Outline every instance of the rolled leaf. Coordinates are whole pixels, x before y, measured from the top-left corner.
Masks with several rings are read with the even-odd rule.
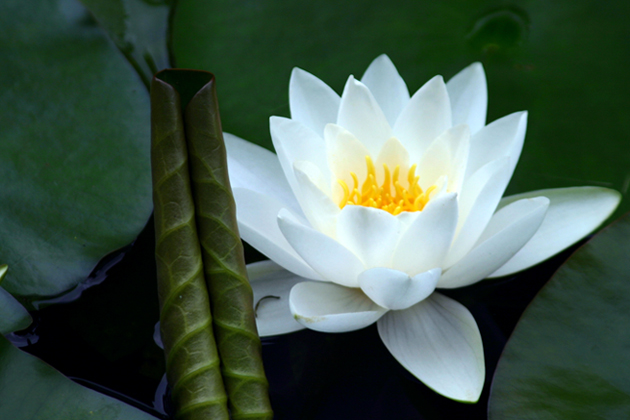
[[[221,375],[220,362],[212,329],[212,319],[208,294],[203,273],[202,259],[195,221],[195,212],[191,191],[184,129],[179,95],[172,86],[154,77],[151,87],[151,108],[152,144],[151,151],[156,241],[156,253],[161,332],[166,358],[167,377],[170,385],[178,419],[228,419],[227,399]]]
[[[256,328],[252,290],[247,278],[242,244],[237,227],[235,204],[228,177],[225,145],[223,139],[214,79],[198,91],[187,106],[184,114],[188,147],[191,164],[191,175],[196,211],[196,217],[204,264],[205,275],[211,299],[214,329],[222,364],[223,377],[228,395],[231,414],[234,419],[271,419],[273,415],[268,397],[268,385],[262,363],[260,340]]]

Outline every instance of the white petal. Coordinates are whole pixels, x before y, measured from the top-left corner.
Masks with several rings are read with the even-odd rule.
[[[393,126],[398,116],[410,98],[408,89],[404,81],[387,55],[383,54],[376,58],[370,65],[363,76],[361,80],[370,90],[386,117],[390,125]]]
[[[506,197],[501,201],[500,206],[505,206],[519,199],[541,196],[550,198],[550,205],[542,224],[531,240],[504,265],[489,277],[498,277],[518,272],[547,259],[575,243],[594,230],[615,211],[622,196],[616,191],[599,187],[575,187],[566,188],[542,190]]]
[[[291,313],[289,303],[289,294],[292,287],[305,279],[285,270],[272,261],[268,260],[247,265],[247,272],[253,291],[257,328],[259,336],[267,336],[284,334],[304,329],[304,326],[296,321]]]
[[[443,267],[448,269],[471,250],[484,230],[495,211],[509,180],[509,158],[502,158],[491,162],[484,166],[465,182],[459,200],[459,217],[456,235]]]
[[[368,88],[352,76],[350,76],[345,86],[341,99],[337,121],[337,124],[348,130],[362,143],[372,155],[376,155],[381,148],[385,141],[391,137],[391,128],[385,116]]]
[[[457,223],[458,212],[457,207],[457,196],[453,193],[449,193],[436,198],[432,199],[416,217],[402,236],[396,248],[392,262],[392,267],[406,273],[411,276],[424,272],[433,268],[441,266],[451,244]]]
[[[441,268],[435,268],[426,272],[418,274],[412,277],[403,272],[387,268],[379,267],[364,271],[359,277],[359,284],[364,293],[377,304],[391,310],[399,310],[406,309],[414,305],[423,300],[432,294],[440,277],[441,272]]]
[[[345,286],[358,287],[358,276],[364,269],[363,263],[353,253],[331,237],[302,224],[288,212],[281,210],[278,219],[278,224],[284,236],[295,250],[310,266],[314,270],[327,280]]]
[[[397,138],[393,137],[386,141],[379,153],[375,163],[375,167],[377,178],[377,183],[382,184],[384,180],[384,163],[392,172],[398,165],[399,169],[399,174],[407,174],[409,169],[409,155],[407,151]],[[405,187],[407,186],[404,175],[401,178],[401,184]]]
[[[270,117],[270,131],[274,146],[285,175],[290,185],[294,192],[296,191],[296,182],[293,171],[293,164],[297,161],[309,161],[316,165],[328,185],[331,181],[331,174],[328,165],[326,151],[326,146],[322,136],[323,131],[318,134],[297,121],[281,117]]]
[[[527,121],[527,112],[517,112],[494,121],[482,129],[473,136],[470,141],[470,148],[468,165],[467,170],[467,176],[472,174],[490,161],[504,157],[509,157],[510,163],[510,178],[519,160],[522,149],[526,131]]]
[[[467,286],[485,278],[504,264],[529,241],[539,228],[545,216],[546,211],[549,205],[549,200],[544,197],[525,199],[514,202],[495,213],[473,249],[443,274],[439,282],[439,288],[451,288]]]
[[[459,192],[465,176],[469,147],[469,143],[470,137],[468,125],[459,125],[447,130],[434,140],[423,155],[418,165],[418,169],[417,173],[420,177],[420,186],[425,190],[436,183],[439,178],[446,175],[448,179],[447,191],[452,192]]]
[[[353,172],[357,176],[359,183],[363,182],[367,176],[366,156],[371,154],[360,141],[351,133],[340,126],[333,124],[328,124],[325,129],[325,138],[328,164],[334,179],[331,187],[333,192],[332,197],[335,203],[339,203],[343,197],[343,191],[336,180],[343,180],[349,188],[353,189],[353,179],[350,172]]]
[[[296,120],[308,127],[316,133],[322,134],[326,124],[336,122],[339,107],[340,99],[339,95],[332,90],[329,86],[313,75],[299,68],[294,68],[291,75],[289,90],[289,103],[292,119]]]
[[[467,402],[476,402],[481,394],[485,377],[485,363],[481,337],[474,318],[464,306],[438,293],[434,294],[428,298],[406,310],[389,312],[378,321],[378,331],[385,345],[394,357],[411,373],[433,390],[451,399]]]
[[[348,205],[340,212],[337,224],[337,240],[361,259],[366,268],[385,266],[390,266],[393,252],[400,236],[402,227],[395,216],[383,210],[355,205]]]
[[[317,179],[319,173],[317,167],[311,164],[309,169],[309,162],[299,161],[294,163],[294,172],[297,183],[296,191],[300,203],[306,217],[314,228],[334,238],[335,234],[336,218],[340,211],[340,209],[325,192],[322,191],[321,186],[323,180]]]
[[[303,282],[293,287],[290,294],[290,309],[296,320],[308,328],[316,331],[329,332],[347,332],[367,327],[379,319],[387,310],[377,305],[364,295],[360,289],[344,287],[329,283]]]
[[[412,97],[400,114],[393,128],[394,136],[398,138],[408,151],[412,162],[419,162],[422,155],[431,142],[447,129],[451,127],[451,109],[448,94],[442,76],[436,76],[420,88]]]
[[[268,150],[228,133],[224,133],[224,139],[227,151],[227,161],[231,188],[245,188],[272,197],[297,214],[303,214],[286,179],[277,156]]]
[[[448,81],[446,85],[451,104],[452,110],[453,125],[463,124],[467,124],[470,128],[471,133],[475,133],[484,127],[486,121],[487,103],[488,102],[486,78],[482,64],[477,62],[472,64],[461,71]]]
[[[234,188],[233,193],[235,199],[239,232],[242,238],[252,246],[265,255],[288,270],[298,275],[311,279],[322,279],[319,275],[300,257],[286,240],[279,228],[277,222],[278,214],[285,206],[273,198],[242,188]]]
[[[446,194],[450,194],[451,193],[447,191],[448,182],[448,178],[445,174],[436,181],[434,185],[436,188],[432,191],[430,192],[429,196],[432,200]]]

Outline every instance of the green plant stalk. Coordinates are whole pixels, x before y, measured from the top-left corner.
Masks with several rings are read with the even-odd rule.
[[[190,420],[207,419],[218,420],[229,419],[227,400],[220,369],[220,361],[212,329],[212,319],[208,294],[204,278],[202,259],[195,220],[195,213],[190,184],[185,136],[179,95],[172,86],[154,77],[151,87],[151,115],[152,137],[151,155],[156,239],[156,253],[161,330],[166,360],[167,377],[172,389],[172,398],[176,408],[176,418]]]
[[[203,257],[205,274],[212,305],[214,329],[221,358],[223,378],[226,386],[232,419],[272,419],[273,415],[268,396],[268,384],[262,364],[261,345],[256,327],[252,290],[247,278],[242,243],[240,239],[236,219],[236,211],[228,177],[226,151],[223,139],[214,79],[211,79],[191,100],[185,110],[184,116],[191,168],[192,185],[196,209],[196,217]]]

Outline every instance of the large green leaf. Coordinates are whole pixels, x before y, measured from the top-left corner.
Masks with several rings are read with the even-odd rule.
[[[5,335],[9,333],[23,329],[29,326],[32,322],[32,318],[28,312],[13,296],[1,287],[0,288],[0,335]],[[5,265],[0,265],[0,284],[7,272],[8,267]]]
[[[630,254],[630,213],[601,232],[574,254],[558,271],[540,292],[522,316],[500,359],[492,386],[489,411],[491,420],[516,419],[569,419],[573,420],[610,419],[630,418],[630,280],[630,266],[627,259]]]
[[[148,88],[150,79],[155,72],[168,66],[167,33],[168,18],[171,8],[168,0],[80,0],[90,11],[139,74]]]
[[[91,12],[101,25],[109,34],[112,39],[117,45],[122,46],[127,43],[125,39],[128,31],[128,26],[129,12],[125,0],[80,0]]]
[[[0,178],[2,185],[0,192],[0,256],[11,268],[3,285],[9,292],[19,295],[53,295],[66,290],[84,279],[102,256],[132,241],[146,222],[151,210],[151,196],[149,162],[149,104],[146,90],[132,68],[91,19],[87,11],[76,0],[33,0],[27,8],[20,0],[0,1],[0,53],[4,63],[0,78]]]
[[[150,420],[156,418],[121,402],[76,384],[42,361],[15,348],[4,337],[0,336],[0,418],[15,420],[82,420],[86,419],[101,420]]]
[[[630,127],[625,91],[630,90],[630,79],[625,75],[630,52],[627,19],[630,3],[589,0],[564,0],[552,2],[521,0],[508,7],[492,8],[486,0],[412,1],[407,0],[346,2],[328,0],[317,2],[288,2],[281,0],[237,1],[180,0],[173,19],[173,52],[177,66],[213,71],[216,75],[224,129],[271,149],[268,122],[269,115],[288,115],[288,85],[291,68],[298,66],[316,75],[340,92],[349,73],[361,77],[371,60],[384,52],[391,57],[412,92],[436,73],[449,78],[471,62],[482,61],[487,72],[489,91],[489,121],[522,109],[530,110],[528,133],[522,157],[510,187],[510,193],[565,186],[594,185],[610,187],[626,193],[630,182],[628,167],[630,156],[627,137]],[[630,210],[630,200],[624,200],[616,214]]]

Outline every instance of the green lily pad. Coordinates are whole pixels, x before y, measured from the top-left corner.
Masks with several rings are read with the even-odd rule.
[[[280,0],[232,1],[183,0],[178,3],[173,19],[172,38],[173,53],[177,66],[211,71],[216,75],[224,130],[271,149],[268,121],[270,115],[288,116],[288,86],[291,69],[298,66],[314,74],[340,93],[349,74],[361,77],[371,60],[383,53],[389,54],[412,93],[437,73],[448,79],[472,62],[481,61],[486,69],[489,91],[489,122],[519,110],[529,110],[529,125],[524,151],[508,192],[516,193],[548,188],[587,185],[605,186],[627,193],[630,183],[630,150],[627,146],[627,134],[630,130],[626,96],[621,93],[630,90],[630,79],[626,78],[628,40],[619,34],[627,33],[627,6],[619,2],[602,3],[595,0],[562,0],[554,2],[515,1],[512,6],[490,7],[486,1],[413,2],[404,0],[348,2],[288,2]],[[618,216],[630,209],[630,200],[624,200],[617,211]]]
[[[124,0],[80,0],[91,12],[101,25],[108,32],[115,43],[120,46],[126,43],[125,37],[128,31],[128,22],[129,14],[128,9]]]
[[[86,419],[103,420],[154,420],[154,417],[121,402],[79,385],[73,382],[42,361],[15,348],[4,337],[0,336],[0,406],[0,418],[16,420],[82,420]]]
[[[140,76],[148,89],[151,78],[154,73],[169,66],[169,60],[167,47],[168,19],[171,8],[169,0],[80,0],[90,11],[99,23],[106,31]]]
[[[32,318],[28,312],[13,296],[1,287],[0,288],[0,335],[5,335],[12,332],[27,328],[32,323]],[[0,265],[0,283],[1,283],[8,269],[7,265]]]
[[[630,252],[630,213],[601,232],[575,253],[557,272],[525,311],[510,339],[499,362],[493,382],[489,405],[490,420],[515,419],[569,419],[574,420],[609,419],[614,420],[630,417],[630,266],[626,260]]]
[[[11,268],[2,286],[14,295],[31,296],[54,295],[69,289],[86,277],[102,256],[131,242],[145,225],[151,211],[151,189],[149,155],[149,104],[147,91],[133,70],[80,3],[74,0],[33,0],[26,9],[20,0],[0,1],[0,49],[4,65],[0,77],[0,180],[0,256]]]

